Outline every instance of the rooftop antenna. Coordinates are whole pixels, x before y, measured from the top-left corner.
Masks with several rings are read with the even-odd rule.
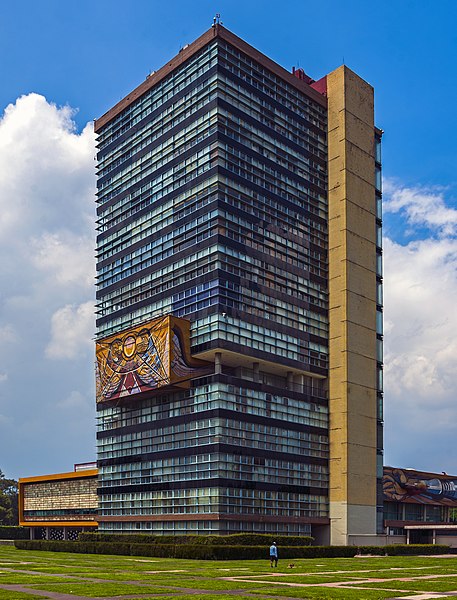
[[[213,19],[213,26],[217,25],[215,24],[221,25],[223,24],[221,20],[220,19],[221,16],[220,13],[216,13]]]

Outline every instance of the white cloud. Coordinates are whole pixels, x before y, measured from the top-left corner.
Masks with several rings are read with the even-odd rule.
[[[438,188],[412,188],[399,186],[392,180],[386,179],[383,183],[386,200],[384,201],[383,208],[385,213],[397,213],[403,211],[407,218],[408,222],[411,226],[426,226],[436,231],[439,236],[452,236],[457,234],[457,210],[447,206],[445,196],[445,190]]]
[[[4,373],[0,373],[0,383],[4,382],[8,380],[8,375],[5,371]]]
[[[1,327],[0,328],[0,339],[1,339],[3,343],[7,343],[9,344],[16,341],[17,339],[17,335],[15,329],[12,324],[7,324]]]
[[[93,411],[93,405],[79,390],[74,390],[61,401],[56,404],[59,409],[72,411],[74,410],[78,411],[82,410],[86,411],[88,409]]]
[[[70,231],[62,231],[58,233],[46,233],[40,237],[32,240],[33,255],[31,260],[33,265],[39,270],[50,275],[54,282],[64,286],[70,284],[82,285],[86,290],[93,286],[95,272],[93,255],[87,250],[93,246],[93,237],[76,235]]]
[[[33,231],[51,231],[62,228],[70,221],[72,230],[81,230],[94,211],[92,199],[94,186],[93,168],[94,136],[92,125],[88,124],[79,135],[72,120],[73,112],[69,107],[59,108],[38,94],[29,94],[18,99],[15,104],[8,105],[0,122],[0,163],[2,167],[0,178],[0,209],[2,213],[0,232],[2,240],[17,242],[17,230],[30,235]]]
[[[79,132],[73,120],[74,110],[69,107],[57,107],[38,94],[28,94],[7,107],[0,120],[0,251],[2,258],[0,262],[0,337],[4,343],[0,347],[1,372],[9,377],[0,387],[1,424],[5,424],[0,437],[1,468],[15,476],[65,470],[78,460],[83,446],[83,460],[87,459],[86,448],[93,449],[94,411],[87,410],[70,424],[63,424],[55,408],[75,401],[79,393],[89,400],[93,395],[93,343],[94,323],[93,306],[95,182],[95,139],[92,122]],[[56,457],[55,446],[65,449]],[[33,456],[23,448],[36,448]],[[5,426],[10,422],[16,423],[15,428]]]
[[[454,365],[457,354],[457,321],[454,307],[457,288],[455,273],[457,266],[457,240],[412,242],[405,247],[385,239],[384,250],[386,268],[385,273],[386,353],[386,376],[390,379],[393,390],[407,389],[413,391],[420,397],[439,397],[450,392],[457,381],[457,371],[454,378]]]
[[[457,314],[454,301],[457,296],[457,267],[456,210],[447,207],[444,195],[422,189],[395,188],[388,186],[389,197],[386,202],[385,221],[389,219],[388,212],[397,212],[406,218],[410,226],[427,226],[430,230],[430,238],[411,241],[404,245],[389,239],[384,239],[384,284],[386,455],[399,466],[409,466],[439,471],[457,472],[457,458],[450,453],[442,456],[439,441],[455,439],[457,432],[457,404],[454,399],[457,386]],[[417,464],[405,464],[410,453]]]
[[[51,339],[46,348],[46,355],[51,358],[56,359],[72,359],[76,358],[81,354],[87,355],[87,349],[93,348],[94,318],[94,306],[92,302],[87,302],[78,306],[74,306],[68,305],[57,310],[52,317]]]
[[[34,330],[39,320],[42,328],[51,326],[51,317],[62,305],[83,303],[93,297],[93,283],[94,265],[93,251],[95,174],[94,169],[95,140],[92,124],[88,124],[79,134],[72,119],[74,112],[70,107],[58,107],[37,94],[29,94],[18,99],[15,104],[9,105],[0,121],[0,209],[2,216],[0,223],[0,250],[2,257],[0,268],[0,284],[3,292],[3,316],[7,314],[20,339],[24,340],[27,334],[24,324],[35,319]]]

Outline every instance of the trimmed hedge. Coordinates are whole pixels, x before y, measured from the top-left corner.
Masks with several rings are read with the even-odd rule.
[[[77,541],[86,542],[113,542],[137,544],[143,544],[190,545],[194,546],[199,545],[258,546],[269,547],[274,539],[278,546],[309,546],[313,543],[313,538],[309,536],[275,536],[268,534],[245,534],[217,535],[163,535],[141,534],[109,534],[94,532],[81,532]]]
[[[0,540],[22,540],[29,539],[30,535],[29,528],[17,526],[0,526]]]
[[[415,544],[390,545],[386,546],[385,547],[386,554],[391,556],[398,555],[419,555],[423,554],[432,555],[453,553],[453,549],[446,545]]]
[[[170,545],[160,544],[156,545],[146,544],[132,544],[130,548],[132,555],[158,557],[166,557],[209,560],[269,560],[269,551],[268,547],[255,546],[203,545],[189,546],[191,545]],[[280,559],[313,558],[323,556],[327,556],[328,548],[297,546],[280,546],[279,551]],[[341,556],[353,556],[357,553],[355,548],[344,547],[337,550],[333,547],[330,555]]]
[[[15,540],[15,547],[20,550],[37,550],[55,552],[62,552],[92,554],[121,555],[130,555],[130,544],[110,543],[81,542],[69,541],[39,540]]]
[[[191,544],[108,542],[76,541],[24,540],[15,540],[16,549],[112,555],[145,556],[163,558],[174,558],[208,560],[269,560],[268,546],[254,546],[203,544]],[[279,546],[279,559],[332,558],[349,558],[359,555],[375,554],[380,555],[425,555],[448,554],[456,551],[444,545],[402,545],[398,544],[384,547],[370,546],[361,547],[351,546]]]
[[[202,544],[192,545],[188,544],[142,543],[77,541],[78,542],[42,540],[17,540],[15,544],[16,548],[24,550],[36,550],[95,554],[145,556],[165,558],[175,558],[209,560],[269,560],[269,546],[254,546]],[[352,557],[356,555],[357,547],[337,546],[328,547],[310,546],[279,546],[280,559],[330,557]]]
[[[386,554],[386,546],[363,546],[358,548],[358,554],[361,555],[366,555],[385,556]]]

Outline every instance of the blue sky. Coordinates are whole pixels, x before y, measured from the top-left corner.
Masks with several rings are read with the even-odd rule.
[[[0,54],[2,58],[0,109],[0,307],[0,467],[9,476],[16,477],[71,470],[74,463],[94,459],[93,352],[93,240],[94,142],[91,123],[212,24],[213,15],[219,11],[225,26],[288,69],[298,65],[316,80],[344,62],[375,87],[377,125],[385,130],[382,159],[385,183],[384,236],[386,355],[385,382],[386,464],[457,473],[457,456],[450,451],[457,433],[456,385],[457,319],[454,303],[457,291],[457,229],[456,112],[457,3],[443,0],[432,7],[428,2],[292,1],[279,3],[234,0],[183,2],[80,0],[26,0],[3,3],[0,19]]]
[[[386,131],[385,170],[409,184],[415,183],[418,170],[424,183],[441,185],[454,179],[457,147],[449,133],[457,126],[455,60],[457,45],[457,5],[451,0],[441,0],[431,8],[428,2],[402,0],[378,2],[324,0],[320,2],[287,1],[282,3],[232,0],[228,1],[164,2],[140,0],[124,3],[117,0],[80,0],[72,3],[59,0],[23,0],[16,3],[3,3],[0,25],[0,51],[3,58],[0,103],[2,108],[22,94],[36,91],[59,105],[67,103],[79,111],[75,121],[81,126],[98,116],[142,81],[150,70],[155,70],[210,26],[215,12],[220,12],[225,25],[285,67],[300,65],[316,80],[344,62],[376,88],[377,114],[378,125]]]

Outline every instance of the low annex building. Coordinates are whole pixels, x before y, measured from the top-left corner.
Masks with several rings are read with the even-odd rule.
[[[54,474],[23,478],[19,479],[19,524],[30,528],[30,539],[71,540],[76,540],[81,531],[93,530],[97,528],[97,515],[98,509],[97,486],[98,470],[95,463],[75,464],[73,472]]]
[[[387,543],[443,544],[457,547],[457,477],[441,472],[440,474],[409,469],[394,468],[386,466],[384,470],[383,481],[384,503],[384,523]]]

